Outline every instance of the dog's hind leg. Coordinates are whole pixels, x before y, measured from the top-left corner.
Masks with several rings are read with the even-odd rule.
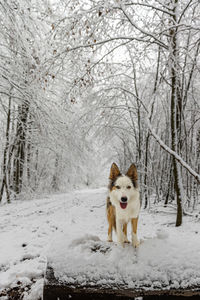
[[[116,222],[114,213],[112,212],[108,217],[108,221],[109,225],[108,230],[108,236],[107,241],[111,242],[113,241],[112,238],[112,233],[113,229],[116,230]]]
[[[107,241],[110,242],[112,242],[112,224],[113,223],[109,222],[108,235]]]
[[[110,201],[109,202],[109,197],[107,200],[107,217],[109,226],[108,231],[108,236],[107,241],[112,242],[112,234],[113,228],[116,229],[115,212],[115,210],[114,205],[113,207]]]

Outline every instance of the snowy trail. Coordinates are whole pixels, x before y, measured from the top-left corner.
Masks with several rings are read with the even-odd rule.
[[[73,260],[73,255],[67,249],[68,245],[74,243],[73,251],[83,254],[83,262],[88,263],[89,258],[91,271],[94,271],[93,266],[96,262],[95,256],[88,252],[88,246],[95,242],[91,236],[92,235],[98,238],[106,245],[107,231],[107,224],[105,207],[106,197],[106,189],[74,191],[66,194],[49,196],[49,198],[26,201],[20,201],[7,205],[0,206],[0,295],[6,295],[6,290],[17,286],[24,287],[24,300],[37,300],[42,296],[43,276],[46,266],[46,259],[47,255],[54,258],[59,263],[59,257],[66,258],[64,268],[70,270],[69,262]],[[131,273],[133,277],[140,284],[159,286],[159,278],[167,285],[169,279],[172,280],[171,275],[167,277],[166,274],[170,273],[172,266],[175,270],[173,276],[182,278],[174,278],[173,284],[175,288],[182,284],[200,284],[200,241],[199,236],[200,224],[189,217],[185,217],[183,226],[179,228],[174,228],[175,214],[141,212],[138,230],[139,237],[144,241],[138,250],[133,250],[129,244],[124,250],[113,244],[113,250],[106,257],[101,254],[98,258],[105,269],[109,267],[111,275],[120,271],[123,276],[126,271],[126,278]],[[133,262],[137,255],[135,271],[124,266],[129,265],[129,258]],[[80,269],[80,264],[76,263],[72,269],[72,275],[76,276]],[[103,273],[103,269],[98,272],[100,281]],[[120,257],[124,257],[116,265],[115,261]],[[65,270],[61,268],[60,272],[66,276]],[[86,248],[82,247],[85,242]],[[62,247],[65,252],[60,251]],[[119,275],[118,280],[122,280]],[[186,282],[188,277],[190,281]]]
[[[8,205],[0,205],[0,239],[1,243],[0,250],[0,294],[7,289],[17,286],[32,286],[32,290],[25,292],[25,299],[39,299],[42,292],[43,276],[46,266],[46,254],[53,239],[55,239],[58,233],[65,232],[68,227],[73,227],[73,233],[80,228],[87,227],[85,219],[92,210],[96,210],[101,206],[103,210],[105,224],[105,207],[104,209],[106,189],[88,190],[76,191],[65,194],[51,196],[51,198],[26,201],[17,201]],[[92,200],[99,195],[98,199],[101,199],[101,204]],[[91,230],[94,229],[92,224]],[[94,204],[96,202],[96,208]]]

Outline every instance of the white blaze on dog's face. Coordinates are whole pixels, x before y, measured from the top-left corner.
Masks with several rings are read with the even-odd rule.
[[[124,209],[127,207],[129,201],[130,202],[135,193],[134,192],[135,189],[131,180],[128,176],[123,175],[119,177],[118,177],[113,188],[113,189],[112,193],[114,197],[119,203],[121,208]]]
[[[137,170],[134,164],[131,165],[126,175],[121,175],[119,170],[116,164],[113,164],[111,168],[110,177],[111,182],[110,187],[110,195],[113,205],[122,207],[120,208],[122,209],[126,209],[127,205],[132,201],[137,198],[138,193],[137,184]]]

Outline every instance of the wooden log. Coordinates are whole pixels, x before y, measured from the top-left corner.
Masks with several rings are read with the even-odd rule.
[[[188,299],[195,300],[200,299],[200,288],[190,289],[177,289],[143,290],[123,289],[122,286],[107,289],[99,286],[77,286],[79,285],[72,286],[64,282],[57,280],[54,275],[54,271],[52,267],[48,265],[46,273],[45,280],[43,296],[43,300],[65,300],[69,299],[80,300],[101,300],[103,299],[108,300],[121,300],[136,299],[139,297],[143,297],[140,299],[155,300],[173,300],[171,299],[179,300]]]

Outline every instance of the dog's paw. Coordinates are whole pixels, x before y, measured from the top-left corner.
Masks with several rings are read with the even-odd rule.
[[[129,245],[130,241],[127,239],[128,238],[124,239],[124,243],[128,243]]]
[[[132,244],[134,248],[138,248],[140,244],[140,241],[138,240],[134,240],[132,243]]]
[[[123,239],[118,239],[118,242],[117,242],[119,246],[123,247],[124,249],[125,245]]]
[[[108,242],[113,242],[112,238],[109,238],[108,236],[107,241]]]

